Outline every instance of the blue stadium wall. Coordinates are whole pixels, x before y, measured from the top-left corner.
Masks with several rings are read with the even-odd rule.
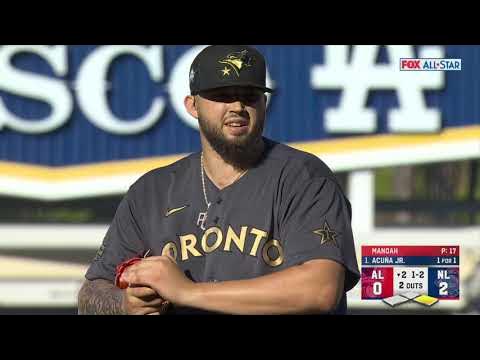
[[[200,148],[198,131],[181,120],[172,105],[167,88],[171,72],[177,61],[191,46],[186,45],[172,46],[163,46],[163,81],[157,82],[152,80],[144,63],[134,56],[121,56],[112,63],[107,79],[111,84],[108,99],[111,110],[114,114],[125,121],[139,117],[147,111],[155,97],[163,96],[166,106],[162,115],[152,127],[138,134],[124,135],[113,134],[98,128],[79,109],[73,85],[80,65],[99,46],[68,46],[68,73],[60,78],[69,87],[74,103],[73,111],[68,121],[58,129],[41,134],[28,134],[13,130],[5,126],[0,129],[0,160],[28,164],[59,166],[82,164],[193,152]],[[300,46],[260,45],[256,47],[266,56],[270,75],[275,84],[276,93],[272,96],[268,109],[265,135],[281,142],[296,142],[327,139],[347,135],[334,135],[324,131],[324,110],[337,107],[342,90],[318,90],[312,88],[310,78],[311,67],[324,63],[325,46]],[[480,46],[444,46],[445,58],[462,58],[462,72],[445,72],[446,89],[425,91],[425,98],[428,107],[438,108],[442,114],[442,127],[457,127],[480,124]],[[49,114],[50,108],[48,104],[0,90],[0,97],[7,109],[18,116],[27,119],[43,118]],[[373,91],[369,96],[367,106],[375,109],[379,116],[377,134],[388,133],[386,122],[386,112],[399,105],[395,91]],[[55,77],[50,65],[37,54],[22,53],[14,57],[13,64],[18,69],[49,77]],[[389,62],[388,55],[385,49],[381,49],[377,63]]]

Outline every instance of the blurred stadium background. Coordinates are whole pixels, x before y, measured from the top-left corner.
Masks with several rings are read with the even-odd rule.
[[[183,111],[183,98],[188,92],[188,73],[190,63],[203,46],[133,46],[74,46],[0,45],[0,314],[75,314],[77,293],[89,262],[93,259],[122,196],[134,180],[152,168],[165,165],[200,148],[195,121]],[[460,301],[443,301],[430,308],[409,304],[393,309],[379,301],[361,301],[359,285],[349,293],[350,313],[376,313],[473,314],[480,310],[480,76],[480,46],[279,46],[264,45],[257,48],[267,57],[269,84],[277,90],[269,99],[266,136],[316,154],[336,172],[352,203],[354,232],[359,263],[362,245],[460,245]],[[417,57],[462,59],[462,71],[400,72],[399,59]]]

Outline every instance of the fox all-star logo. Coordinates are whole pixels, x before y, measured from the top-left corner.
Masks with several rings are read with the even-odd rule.
[[[224,58],[218,61],[220,64],[224,64],[226,66],[220,70],[224,76],[229,76],[232,70],[240,78],[240,72],[244,69],[253,65],[253,57],[248,54],[247,50],[242,50],[244,51],[232,53],[228,55]]]

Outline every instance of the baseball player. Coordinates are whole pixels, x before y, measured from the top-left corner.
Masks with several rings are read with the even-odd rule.
[[[272,314],[316,313],[344,314],[346,310],[346,293],[360,280],[351,227],[351,208],[331,170],[317,157],[262,137],[266,112],[266,92],[273,91],[266,87],[266,66],[264,57],[253,47],[232,45],[214,45],[204,49],[193,61],[190,72],[190,94],[184,100],[186,110],[199,121],[202,150],[170,165],[148,172],[132,185],[120,204],[102,244],[86,274],[86,280],[78,296],[79,314],[176,314],[193,313]],[[123,273],[115,273],[119,266],[132,258],[138,259],[127,267],[122,265]]]

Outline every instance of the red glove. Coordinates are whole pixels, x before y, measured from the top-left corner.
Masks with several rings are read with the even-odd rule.
[[[118,288],[122,289],[126,289],[130,285],[128,283],[120,279],[124,271],[130,266],[136,263],[141,260],[143,259],[139,257],[135,257],[133,258],[125,261],[117,265],[116,269],[115,284]]]

